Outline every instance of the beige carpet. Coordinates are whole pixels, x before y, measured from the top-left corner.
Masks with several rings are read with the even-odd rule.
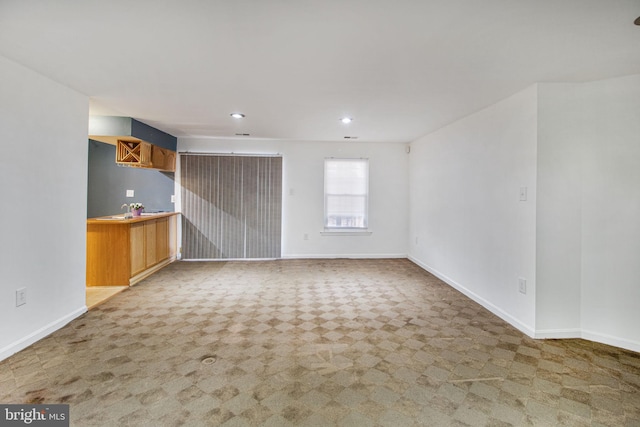
[[[388,260],[287,260],[264,262],[175,263],[131,289],[110,299],[64,328],[0,364],[0,403],[42,402],[70,404],[72,426],[200,426],[344,426],[481,425],[502,426],[587,425],[640,426],[640,354],[579,340],[549,341],[532,340],[405,259]]]

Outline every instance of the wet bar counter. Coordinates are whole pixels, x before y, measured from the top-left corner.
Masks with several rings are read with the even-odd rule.
[[[92,218],[87,220],[87,263],[86,286],[131,286],[172,262],[176,259],[177,251],[176,230],[179,213],[169,213],[143,214],[143,216],[126,219],[121,215]]]

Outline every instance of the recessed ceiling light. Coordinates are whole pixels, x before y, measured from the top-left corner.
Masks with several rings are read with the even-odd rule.
[[[244,118],[245,116],[244,114],[240,113],[230,113],[231,117],[238,119]]]
[[[344,117],[340,119],[342,123],[347,124],[351,123],[353,120],[352,118],[348,117]]]

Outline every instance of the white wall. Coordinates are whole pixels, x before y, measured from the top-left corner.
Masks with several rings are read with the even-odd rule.
[[[539,85],[538,143],[537,252],[537,279],[536,324],[537,336],[552,338],[580,337],[581,241],[581,161],[585,132],[582,128],[585,104],[580,95],[582,84],[570,84],[552,83]]]
[[[538,336],[566,336],[562,328],[578,328],[578,336],[605,343],[640,351],[640,313],[638,306],[640,294],[640,75],[580,84],[548,84],[540,85],[539,196],[538,221],[539,263],[542,252],[546,260],[538,266],[538,286],[546,288],[545,297],[537,302]]]
[[[342,143],[262,140],[227,140],[196,138],[178,138],[178,151],[224,153],[281,154],[283,158],[283,227],[282,254],[284,258],[317,257],[405,257],[408,228],[407,214],[408,200],[408,156],[404,144],[354,142]],[[368,158],[370,171],[369,229],[373,232],[369,235],[353,236],[323,236],[324,177],[324,159],[328,157]],[[176,194],[179,198],[179,174],[176,172]],[[306,233],[309,240],[303,240]]]
[[[536,283],[535,256],[536,154],[537,93],[535,85],[501,102],[443,128],[412,143],[410,158],[410,258],[526,333],[533,335],[535,327],[535,305]],[[519,276],[527,280],[527,294],[520,293],[518,287]],[[519,201],[520,187],[527,187],[527,201]]]
[[[640,222],[640,75],[597,82],[587,86],[590,109],[586,122],[594,125],[588,148],[583,158],[584,165],[582,227],[582,325],[584,337],[640,351]]]
[[[86,222],[88,98],[77,93],[0,56],[0,138],[2,149],[0,160],[0,181],[3,187],[3,207],[0,211],[0,330],[0,361],[45,336],[85,312],[85,244]],[[26,287],[27,304],[16,308],[16,289]]]
[[[525,332],[539,338],[580,337],[633,350],[640,350],[640,193],[640,75],[586,83],[541,83],[412,143],[410,166],[410,258]],[[520,186],[528,187],[528,202],[514,202]],[[518,276],[527,278],[527,295],[517,293]]]

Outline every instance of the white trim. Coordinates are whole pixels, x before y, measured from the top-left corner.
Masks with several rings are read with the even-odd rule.
[[[566,329],[554,329],[536,330],[535,333],[534,338],[539,339],[573,339],[582,337],[580,328],[568,328]]]
[[[1,361],[24,349],[54,332],[60,329],[73,320],[87,312],[87,308],[86,305],[65,316],[41,328],[11,344],[1,349],[0,350],[0,361]]]
[[[626,349],[640,353],[640,342],[630,340],[596,332],[586,330],[582,330],[581,338],[592,341],[598,342],[604,344]]]
[[[593,331],[586,330],[578,328],[572,328],[570,329],[555,329],[537,330],[535,334],[534,338],[539,339],[582,339],[603,344],[614,346],[620,348],[626,349],[640,353],[640,342],[638,342]]]
[[[435,276],[485,308],[533,339],[535,335],[535,329],[523,323],[518,319],[512,316],[490,302],[476,294],[447,276],[423,263],[409,255],[408,259]]]
[[[342,230],[336,229],[327,229],[320,232],[320,236],[369,236],[374,232],[366,229],[358,230],[360,229],[346,229]]]
[[[407,254],[284,254],[281,259],[365,259],[369,258],[373,259],[396,258],[407,258]]]
[[[532,338],[537,339],[583,339],[637,352],[640,352],[640,342],[630,340],[579,328],[553,329],[537,330],[526,325],[486,300],[457,283],[445,275],[414,258],[408,255],[408,259],[440,279],[490,311],[494,314]]]

